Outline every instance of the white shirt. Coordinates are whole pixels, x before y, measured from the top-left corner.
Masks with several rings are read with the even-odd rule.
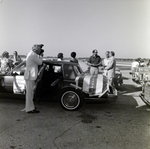
[[[132,61],[131,67],[138,67],[139,66],[139,62],[135,61],[133,63]]]
[[[103,61],[103,66],[107,67],[109,63],[110,59],[109,58],[105,58]],[[104,69],[104,71],[103,75],[107,76],[108,71]]]
[[[106,66],[108,66],[108,64],[110,60],[109,58],[105,58],[103,61],[103,65]]]

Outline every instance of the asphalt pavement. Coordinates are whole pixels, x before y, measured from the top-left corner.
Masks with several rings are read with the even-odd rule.
[[[43,102],[39,104],[35,102],[35,104],[40,113],[36,114],[29,114],[21,111],[24,107],[25,103],[24,99],[15,99],[11,97],[4,98],[0,98],[0,149],[150,149],[150,110],[142,101],[138,96],[141,91],[141,86],[137,85],[133,83],[129,74],[129,71],[126,70],[122,71],[124,79],[124,85],[120,88],[118,88],[118,101],[114,103],[101,102],[99,103],[85,103],[79,110],[70,112],[65,110],[56,102]]]

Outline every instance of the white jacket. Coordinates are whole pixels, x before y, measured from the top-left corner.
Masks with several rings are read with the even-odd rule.
[[[28,54],[26,58],[26,68],[24,76],[25,81],[26,80],[36,80],[38,72],[38,65],[41,65],[42,63],[42,57],[39,57],[36,53],[31,50]]]
[[[104,68],[108,71],[108,78],[114,78],[115,76],[115,75],[116,61],[114,57],[113,56],[109,58],[110,61],[109,62],[107,66],[107,67]]]

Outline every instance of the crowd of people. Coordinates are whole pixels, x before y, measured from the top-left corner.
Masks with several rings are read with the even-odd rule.
[[[115,57],[115,52],[111,51],[106,51],[104,60],[103,61],[99,55],[98,56],[98,52],[95,48],[92,52],[93,54],[89,59],[87,62],[87,64],[90,68],[90,74],[93,75],[98,75],[99,71],[99,66],[103,66],[104,72],[103,74],[108,78],[109,84],[109,85],[114,86],[115,68],[116,70],[116,61],[114,55]]]
[[[15,52],[14,50],[13,55],[14,56],[10,57],[9,52],[5,51],[2,53],[2,55],[0,61],[0,74],[2,75],[6,75],[9,71],[10,73],[10,70],[22,62],[22,60],[20,56],[18,54],[16,50]]]
[[[24,111],[25,111],[28,113],[38,113],[41,111],[38,111],[34,105],[33,99],[34,97],[34,90],[35,82],[37,78],[38,74],[38,69],[40,65],[42,65],[43,62],[44,50],[42,49],[44,45],[42,44],[35,44],[27,55],[25,60],[23,61],[16,51],[14,51],[13,56],[14,57],[10,57],[8,52],[7,51],[3,52],[1,57],[0,64],[0,73],[3,75],[8,74],[6,73],[11,72],[11,69],[14,70],[18,68],[23,65],[26,65],[25,74],[24,72],[24,77],[26,84],[26,102]],[[103,61],[99,55],[98,56],[98,52],[95,48],[92,52],[93,54],[89,59],[87,62],[87,64],[90,68],[90,74],[94,76],[98,75],[99,71],[98,67],[101,66],[103,66],[104,70],[104,75],[108,77],[109,83],[109,84],[113,86],[113,81],[115,74],[116,61],[115,60],[115,53],[112,51],[106,51],[106,56],[104,60]],[[70,57],[71,55],[71,59],[70,62],[77,63],[78,63],[78,61],[76,57],[76,52],[71,52]],[[57,56],[57,61],[62,61],[63,59],[63,53],[59,53]],[[58,69],[60,68],[55,68]]]

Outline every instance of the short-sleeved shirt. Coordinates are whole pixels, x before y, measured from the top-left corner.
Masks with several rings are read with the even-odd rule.
[[[89,61],[88,62],[92,64],[99,64],[101,62],[101,58],[98,54],[96,57],[92,55],[89,59]]]

